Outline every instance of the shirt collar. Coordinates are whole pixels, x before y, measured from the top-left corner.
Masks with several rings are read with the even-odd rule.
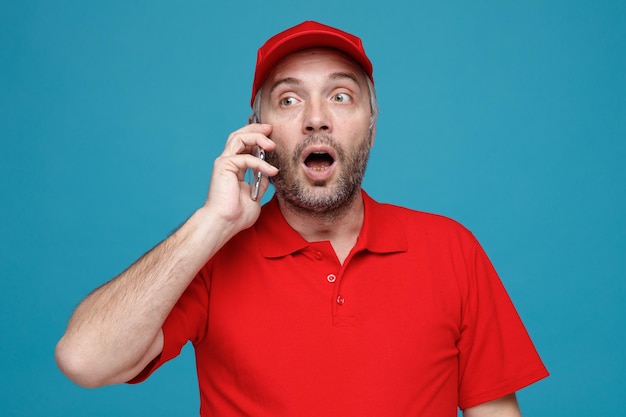
[[[399,219],[381,204],[372,199],[368,194],[362,191],[362,195],[364,203],[364,222],[354,250],[366,250],[376,253],[383,253],[402,252],[407,250],[407,241],[405,231]],[[280,210],[276,196],[263,206],[260,216],[255,225],[262,255],[267,258],[277,258],[294,253],[307,247],[309,243],[296,232],[285,220]]]

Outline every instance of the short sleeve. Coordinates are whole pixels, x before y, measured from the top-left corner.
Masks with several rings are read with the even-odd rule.
[[[490,261],[479,244],[475,241],[468,260],[468,280],[464,289],[464,297],[462,311],[461,336],[457,345],[459,352],[459,407],[465,409],[510,394],[547,376],[548,372],[541,360],[511,300]]]
[[[199,274],[190,284],[172,310],[163,325],[164,344],[162,352],[138,375],[127,383],[131,384],[143,382],[157,369],[166,362],[178,356],[186,343],[190,341],[195,344],[204,337],[206,330],[209,292],[203,274]]]

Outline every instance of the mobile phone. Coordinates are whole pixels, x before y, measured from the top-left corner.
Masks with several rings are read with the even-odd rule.
[[[260,186],[262,177],[262,173],[259,171],[252,170],[249,178],[251,189],[251,196],[252,200],[256,201],[258,199],[259,195]],[[265,151],[261,147],[255,146],[253,153],[255,156],[262,160],[265,160]]]

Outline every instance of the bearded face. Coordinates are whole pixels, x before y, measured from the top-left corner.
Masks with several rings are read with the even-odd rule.
[[[267,162],[279,168],[279,174],[272,178],[279,201],[289,209],[298,210],[300,214],[329,216],[345,214],[354,203],[360,190],[375,132],[373,90],[369,86],[367,77],[357,63],[347,56],[335,50],[326,48],[313,48],[292,54],[280,61],[265,81],[255,114],[262,115],[262,122],[272,126],[270,137],[276,144],[276,150],[266,155]]]
[[[276,192],[285,202],[298,209],[312,213],[320,213],[331,212],[340,208],[350,202],[359,191],[364,175],[371,146],[371,130],[368,135],[348,149],[341,146],[330,134],[320,133],[310,135],[297,145],[290,154],[279,148],[274,152],[268,154],[267,159],[269,163],[279,168],[279,174],[272,179]],[[312,181],[302,174],[303,169],[318,171],[329,169],[334,164],[337,171],[330,179]],[[314,152],[310,149],[329,149],[331,152]]]

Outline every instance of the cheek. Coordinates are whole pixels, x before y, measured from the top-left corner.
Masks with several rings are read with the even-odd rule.
[[[284,122],[280,122],[276,120],[266,122],[272,125],[272,131],[268,138],[272,139],[275,142],[278,149],[280,149],[280,152],[284,154],[292,151],[295,144],[294,142],[297,141],[298,137],[297,132],[292,129],[288,124]]]
[[[301,112],[302,106],[295,106],[291,108],[266,108],[268,109],[266,113],[264,113],[264,117],[267,123],[272,124],[279,125],[283,125],[287,126],[294,125],[297,121]]]
[[[276,150],[272,154],[273,161],[267,160],[271,163],[274,162],[279,165],[275,165],[280,169],[285,168],[286,164],[289,164],[293,158],[294,147],[290,143],[283,141],[277,134],[275,138],[272,134],[271,138],[276,144]]]

